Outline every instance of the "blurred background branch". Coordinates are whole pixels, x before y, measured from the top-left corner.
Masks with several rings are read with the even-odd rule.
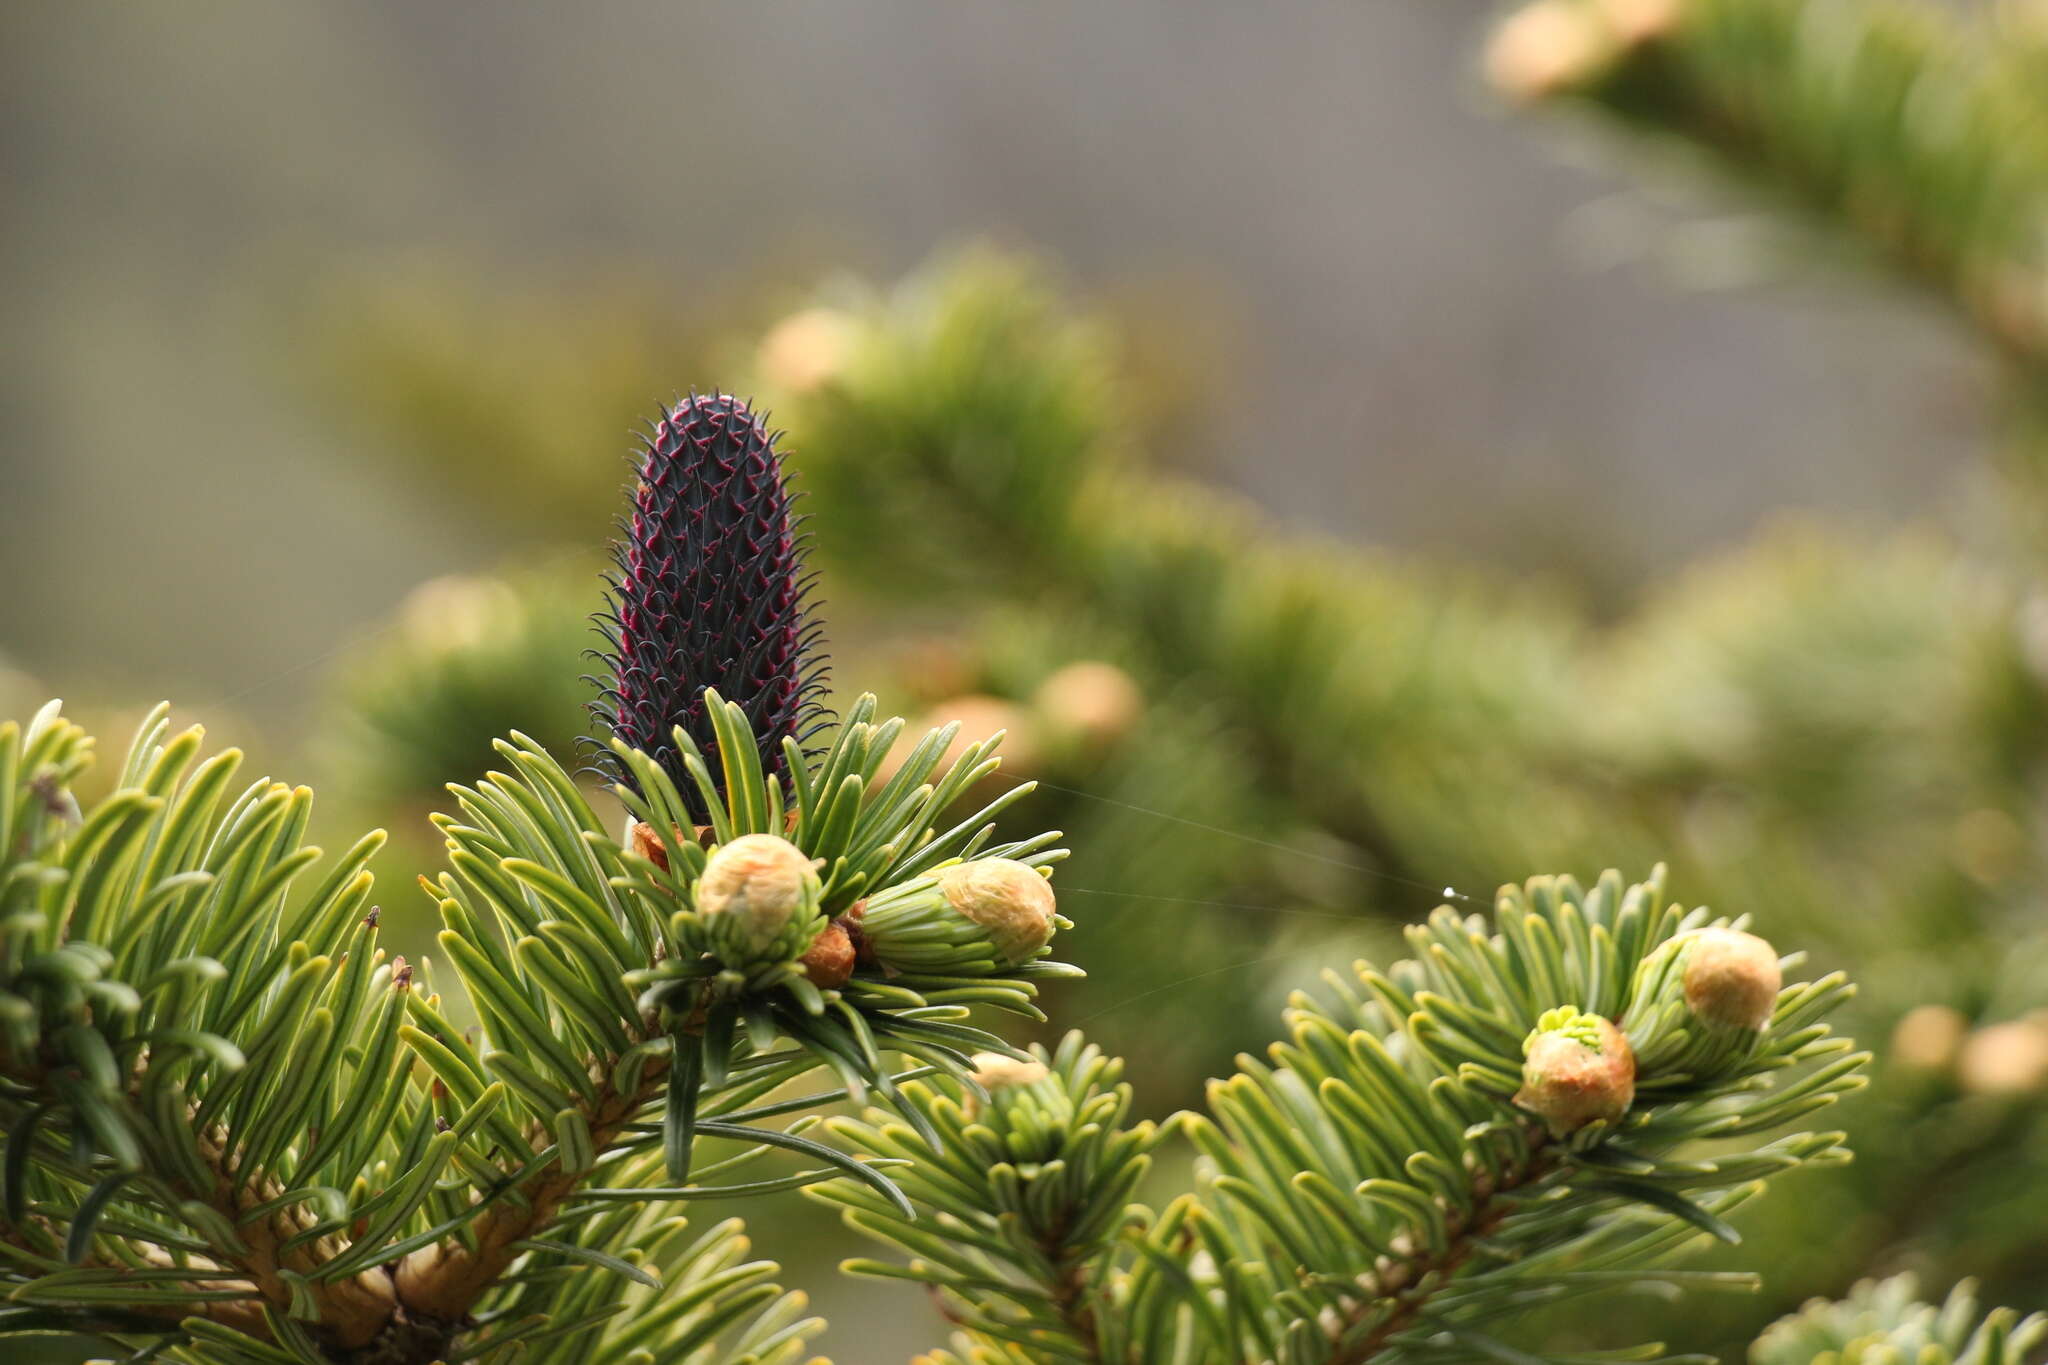
[[[2042,85],[2044,20],[2037,5],[2011,4],[2000,23],[1967,23],[1940,6],[1894,0],[1541,0],[1514,13],[1496,32],[1486,60],[1489,78],[1508,95],[1527,101],[1584,101],[1673,150],[1691,149],[1719,169],[1789,207],[1816,215],[1889,267],[1946,297],[1997,347],[2039,381],[2048,367],[2048,97]]]

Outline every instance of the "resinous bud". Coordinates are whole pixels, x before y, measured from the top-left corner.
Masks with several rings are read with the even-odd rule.
[[[850,980],[857,962],[857,950],[849,929],[837,919],[826,924],[802,955],[800,964],[806,976],[813,984],[825,989],[838,989]]]

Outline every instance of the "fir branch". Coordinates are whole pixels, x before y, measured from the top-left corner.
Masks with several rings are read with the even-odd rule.
[[[844,1185],[817,1187],[811,1196],[844,1209],[847,1223],[876,1238],[905,1245],[919,1258],[907,1269],[866,1259],[845,1263],[849,1272],[889,1279],[909,1277],[930,1284],[942,1314],[979,1340],[1010,1343],[1036,1358],[1094,1364],[1118,1358],[1114,1321],[1120,1310],[1105,1298],[1099,1263],[1122,1232],[1125,1203],[1150,1166],[1150,1152],[1164,1134],[1149,1122],[1125,1128],[1132,1090],[1121,1082],[1121,1065],[1070,1033],[1054,1052],[1034,1047],[1029,1061],[985,1054],[968,1080],[951,1086],[925,1082],[903,1088],[902,1103],[924,1120],[921,1132],[893,1113],[872,1109],[860,1120],[834,1120],[831,1129],[856,1151],[907,1162],[897,1177],[920,1211],[893,1210],[867,1191]]]
[[[931,813],[990,759],[979,745],[930,786],[944,743],[923,745],[922,756],[864,800],[859,775],[869,773],[901,723],[873,726],[874,699],[861,698],[818,766],[821,781],[839,772],[854,780],[841,800],[827,802],[805,778],[785,819],[778,775],[764,770],[742,709],[710,690],[704,699],[725,782],[710,779],[710,759],[680,725],[671,740],[696,788],[714,845],[699,844],[677,784],[646,754],[619,745],[614,754],[637,782],[616,792],[641,819],[633,852],[609,840],[578,789],[545,753],[520,736],[499,746],[512,770],[457,792],[460,817],[442,818],[452,866],[435,888],[446,927],[441,939],[501,1052],[480,1052],[443,1033],[451,1071],[480,1077],[496,1065],[512,1083],[507,1103],[523,1112],[511,1154],[539,1166],[469,1227],[466,1239],[414,1250],[395,1272],[399,1297],[413,1315],[459,1323],[584,1184],[652,1108],[674,1096],[678,1075],[702,1090],[663,1124],[685,1155],[668,1163],[672,1177],[687,1177],[691,1129],[785,1146],[810,1145],[771,1131],[736,1127],[704,1109],[725,1091],[748,1095],[829,1065],[854,1088],[896,1086],[880,1059],[848,1044],[829,1012],[835,1005],[879,1040],[962,1070],[962,1042],[1000,1046],[992,1036],[954,1025],[959,1039],[940,1042],[942,1024],[895,1016],[905,1006],[928,1011],[917,976],[897,970],[887,989],[860,969],[821,989],[804,952],[858,893],[976,847],[986,835],[933,833]],[[812,893],[815,919],[794,918],[771,942],[732,940],[707,892],[717,866],[752,839],[793,856],[825,851]],[[971,955],[952,970],[991,974],[978,998],[1029,1012],[1030,986],[999,981],[995,962]],[[642,993],[614,1019],[590,1004],[624,982]],[[548,1162],[549,1140],[567,1127],[583,1160]],[[1018,845],[983,851],[979,867],[1011,854],[1049,860]]]
[[[547,1227],[587,1178],[587,1170],[557,1160],[521,1183],[507,1183],[505,1194],[495,1195],[491,1209],[470,1226],[468,1237],[461,1241],[439,1241],[408,1254],[391,1273],[397,1297],[411,1315],[453,1323],[465,1321],[478,1301],[526,1250],[526,1241]],[[637,1088],[621,1092],[607,1079],[600,1083],[596,1095],[577,1107],[578,1116],[589,1132],[589,1149],[600,1157],[610,1153],[631,1122],[661,1094],[667,1069],[658,1058],[642,1066]]]
[[[1050,1074],[993,1072],[980,1090],[911,1093],[940,1142],[877,1118],[837,1128],[858,1150],[916,1163],[898,1177],[928,1215],[926,1224],[891,1216],[856,1190],[821,1189],[856,1230],[909,1251],[909,1263],[851,1262],[851,1270],[930,1284],[964,1332],[956,1354],[967,1360],[1236,1360],[1325,1365],[1524,1355],[1485,1333],[1523,1307],[1596,1292],[1618,1275],[1717,1285],[1742,1278],[1658,1271],[1659,1257],[1703,1233],[1734,1240],[1725,1215],[1772,1175],[1845,1157],[1838,1133],[1760,1136],[1857,1088],[1864,1059],[1819,1022],[1850,993],[1839,977],[1782,988],[1777,954],[1738,927],[1663,903],[1661,876],[1629,889],[1611,872],[1590,892],[1564,877],[1503,890],[1491,925],[1444,910],[1410,932],[1417,959],[1331,983],[1332,999],[1295,998],[1289,1039],[1210,1088],[1209,1114],[1179,1120],[1204,1160],[1199,1191],[1158,1215],[1129,1205],[1108,1153],[1152,1148],[1160,1134],[1117,1126],[1117,1111],[1078,1081],[1073,1059],[1092,1055],[1075,1036],[1062,1045]],[[1046,1226],[1086,1230],[1052,1257],[1032,1233]],[[1046,1115],[1076,1115],[1069,1129]]]
[[[233,753],[199,763],[199,732],[170,737],[163,707],[146,720],[112,794],[87,810],[69,797],[91,743],[52,708],[0,740],[0,1117],[6,1118],[5,1281],[32,1316],[0,1319],[0,1331],[58,1323],[221,1365],[283,1360],[389,1365],[555,1351],[580,1338],[637,1343],[630,1351],[696,1351],[730,1339],[749,1360],[788,1362],[814,1328],[729,1227],[670,1259],[709,1276],[660,1304],[631,1304],[585,1283],[643,1273],[594,1227],[624,1237],[640,1210],[675,1201],[728,1199],[847,1176],[894,1195],[884,1173],[788,1129],[755,1126],[832,1097],[762,1100],[824,1067],[854,1094],[898,1092],[890,1055],[965,1074],[972,1049],[1006,1046],[958,1019],[971,1002],[1035,1016],[1036,981],[1072,973],[1044,956],[1058,917],[1040,869],[1060,858],[1049,837],[995,845],[984,821],[942,827],[935,817],[995,765],[990,741],[941,766],[952,735],[930,736],[890,781],[873,780],[901,722],[874,723],[873,699],[859,701],[812,774],[787,736],[791,810],[739,707],[707,693],[723,784],[684,730],[672,735],[709,818],[703,845],[673,781],[643,752],[616,750],[639,783],[618,793],[643,820],[631,852],[612,839],[569,774],[529,740],[500,744],[508,769],[458,791],[458,814],[440,817],[451,869],[429,885],[446,925],[440,941],[483,1025],[458,1030],[421,967],[382,955],[366,863],[382,836],[362,839],[302,897],[289,888],[320,856],[301,845],[311,793],[263,781],[227,802]],[[910,897],[829,979],[807,950],[868,891]],[[809,910],[756,937],[764,902],[758,870],[798,870]],[[741,1149],[673,1188],[656,1183],[663,1152],[696,1135]],[[803,1153],[818,1169],[741,1185],[707,1179],[772,1149]],[[693,1060],[689,1131],[659,1122],[680,1057]],[[733,860],[750,843],[776,852],[766,865]]]
[[[1502,90],[1525,101],[1589,104],[1634,129],[1696,148],[1725,172],[1842,231],[1901,273],[1951,302],[1993,343],[2038,380],[2048,376],[2048,268],[2039,227],[2048,199],[2048,103],[2041,99],[2039,58],[2022,43],[1917,0],[1536,0],[1503,23],[1488,54],[1489,75]]]
[[[1841,1301],[1814,1300],[1765,1330],[1751,1349],[1752,1365],[1870,1365],[1883,1361],[1910,1360],[1926,1365],[1970,1362],[1974,1365],[2020,1365],[2048,1335],[2048,1314],[2034,1313],[2024,1317],[2008,1307],[1979,1313],[1974,1282],[1963,1281],[1938,1306],[1919,1302],[1914,1276],[1898,1275],[1886,1280],[1861,1282]]]

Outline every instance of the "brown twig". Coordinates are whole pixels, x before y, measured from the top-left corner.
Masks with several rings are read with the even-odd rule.
[[[526,1206],[502,1202],[472,1224],[475,1248],[448,1241],[411,1253],[392,1270],[398,1301],[411,1316],[454,1322],[463,1320],[480,1297],[521,1253],[514,1246],[543,1227],[583,1180],[587,1172],[569,1172],[556,1165],[537,1174],[520,1190]],[[658,1094],[660,1080],[666,1073],[666,1062],[650,1060],[638,1091],[623,1095],[604,1082],[587,1117],[595,1148],[601,1153],[609,1149],[626,1126]]]
[[[1532,1138],[1531,1156],[1490,1185],[1468,1214],[1453,1224],[1443,1252],[1419,1253],[1383,1265],[1374,1272],[1376,1294],[1362,1302],[1332,1333],[1338,1342],[1354,1326],[1393,1300],[1394,1308],[1352,1347],[1335,1349],[1325,1365],[1365,1365],[1386,1348],[1394,1338],[1416,1325],[1435,1293],[1447,1285],[1513,1211],[1503,1196],[1537,1182],[1558,1168],[1556,1154],[1539,1130]]]

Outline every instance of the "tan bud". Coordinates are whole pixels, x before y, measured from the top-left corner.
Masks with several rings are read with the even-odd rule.
[[[974,1081],[984,1089],[992,1093],[1004,1089],[1033,1084],[1050,1076],[1048,1065],[1036,1059],[1020,1059],[995,1052],[979,1052],[971,1056]]]
[[[1511,15],[1495,32],[1483,60],[1488,81],[1506,96],[1521,102],[1532,102],[1550,97],[1591,78],[1612,58],[1616,49],[1616,37],[1599,12],[1579,0],[1541,0]]]
[[[1929,1004],[1916,1007],[1900,1018],[1891,1035],[1890,1059],[1899,1066],[1928,1071],[1944,1070],[1954,1064],[1969,1030],[1969,1021],[1961,1012],[1945,1005]]]
[[[1054,932],[1055,896],[1046,878],[1024,863],[1002,858],[986,858],[946,867],[934,878],[949,905],[982,928],[1002,965],[1014,966],[1028,959],[1048,943]]]
[[[806,976],[813,984],[825,989],[835,989],[846,984],[852,975],[856,964],[856,949],[849,931],[841,922],[834,920],[826,925],[800,959],[800,964]]]
[[[789,394],[803,394],[830,381],[843,370],[857,336],[857,323],[850,315],[835,309],[816,307],[794,313],[772,327],[759,344],[756,360],[762,379]]]
[[[1581,1014],[1566,1028],[1537,1032],[1526,1043],[1522,1085],[1514,1101],[1542,1118],[1554,1136],[1563,1136],[1597,1120],[1615,1122],[1625,1115],[1635,1096],[1635,1056],[1625,1036],[1609,1019]]]
[[[981,1052],[971,1056],[973,1081],[992,1098],[1007,1090],[1034,1084],[1047,1078],[1051,1074],[1046,1064],[1035,1059],[1022,1060],[999,1053]],[[982,1103],[980,1095],[970,1088],[963,1096],[962,1105],[966,1117],[973,1118],[979,1115]]]
[[[1768,1024],[1784,981],[1775,948],[1758,936],[1731,929],[1713,928],[1697,932],[1687,953],[1682,982],[1686,1002],[1695,1017],[1713,1026],[1757,1030]]]
[[[2048,1024],[2035,1016],[1987,1026],[1972,1033],[1962,1047],[1957,1062],[1958,1082],[1964,1090],[1979,1094],[2013,1095],[2035,1092],[2048,1086]]]
[[[749,834],[737,838],[713,851],[694,890],[697,911],[710,919],[726,919],[719,932],[750,952],[767,952],[792,923],[814,911],[819,886],[813,862],[788,841],[775,835]]]
[[[1095,747],[1111,745],[1129,731],[1143,713],[1144,695],[1126,671],[1103,661],[1081,661],[1064,666],[1047,677],[1034,692],[1033,702],[1051,729]]]

